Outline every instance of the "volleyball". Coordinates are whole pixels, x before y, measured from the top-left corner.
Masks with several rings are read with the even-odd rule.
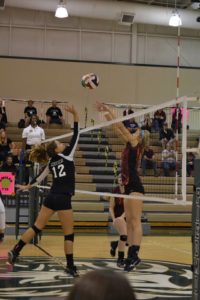
[[[83,87],[91,89],[94,89],[98,87],[99,83],[99,78],[96,74],[92,73],[88,73],[90,74],[83,75],[81,79],[81,83]]]

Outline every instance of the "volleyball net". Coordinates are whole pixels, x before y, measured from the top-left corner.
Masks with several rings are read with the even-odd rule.
[[[118,196],[112,192],[117,185],[117,180],[121,170],[121,155],[125,145],[123,141],[118,135],[114,128],[115,124],[122,122],[127,129],[132,133],[139,127],[143,138],[145,147],[144,155],[138,163],[138,173],[144,186],[145,191],[145,195],[137,198],[145,201],[154,202],[174,203],[189,204],[193,193],[193,188],[192,165],[190,175],[188,172],[188,147],[197,149],[198,145],[198,131],[188,127],[190,115],[188,112],[188,103],[196,102],[197,98],[180,97],[158,105],[146,107],[126,106],[117,104],[107,103],[116,119],[106,122],[104,113],[99,112],[99,124],[89,127],[80,130],[80,134],[79,143],[75,154],[76,176],[76,194],[80,195],[80,200],[83,194],[88,195],[107,197]],[[171,135],[170,141],[167,143],[162,142],[161,133],[163,127],[169,131]],[[49,142],[56,139],[61,139],[66,142],[71,138],[72,133],[70,133],[48,139],[44,142]],[[125,195],[124,198],[132,198],[132,196]],[[163,115],[163,118],[158,118],[159,114]],[[149,123],[147,127],[147,119]]]

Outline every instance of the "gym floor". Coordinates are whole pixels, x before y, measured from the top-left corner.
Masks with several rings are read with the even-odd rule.
[[[63,253],[63,237],[54,235],[44,235],[38,245],[38,247],[31,244],[27,245],[23,250],[20,257],[14,267],[7,264],[7,251],[12,248],[16,241],[14,236],[6,236],[4,241],[0,246],[0,299],[54,299],[57,297],[65,299],[70,288],[74,283],[74,279],[64,273],[65,259]],[[140,254],[142,262],[135,270],[129,273],[125,273],[136,293],[138,299],[187,299],[191,299],[192,287],[192,275],[191,271],[192,253],[191,237],[187,236],[145,236],[143,239]],[[75,260],[81,275],[96,268],[111,268],[119,272],[125,272],[116,266],[116,259],[110,257],[109,250],[110,241],[116,239],[116,236],[112,236],[105,234],[90,235],[82,234],[77,234],[75,240],[74,252]]]

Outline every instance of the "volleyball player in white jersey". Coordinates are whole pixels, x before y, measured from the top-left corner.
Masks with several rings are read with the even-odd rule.
[[[2,242],[4,238],[5,224],[5,208],[1,198],[1,195],[0,197],[0,243]]]

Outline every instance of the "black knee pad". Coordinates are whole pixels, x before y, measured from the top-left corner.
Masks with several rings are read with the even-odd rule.
[[[74,233],[66,235],[64,237],[65,242],[66,241],[72,241],[73,243],[74,239]]]
[[[34,225],[33,224],[32,228],[35,233],[38,234],[42,231]]]
[[[120,235],[120,240],[125,242],[126,240],[127,242],[127,235]]]

